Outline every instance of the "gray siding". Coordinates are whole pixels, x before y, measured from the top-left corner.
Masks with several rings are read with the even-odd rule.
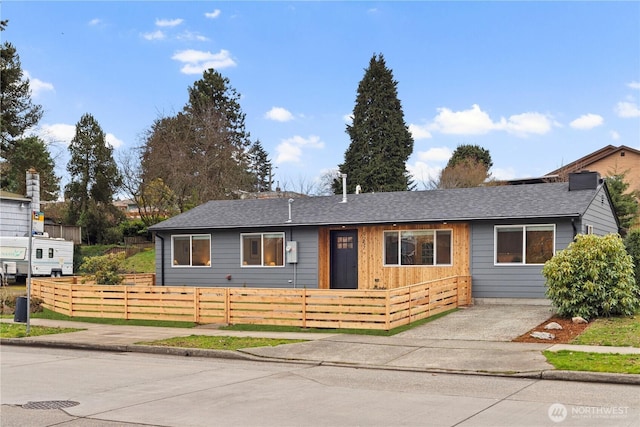
[[[586,233],[586,229],[588,225],[593,226],[593,233],[597,235],[604,235],[618,232],[616,221],[613,210],[606,193],[604,186],[602,186],[587,209],[583,216],[581,225],[578,231],[580,233]]]
[[[192,234],[211,234],[212,267],[174,267],[171,262],[171,234],[165,233],[157,233],[164,239],[164,285],[168,286],[229,287],[305,288],[318,288],[318,233],[316,227],[307,227],[292,229],[270,229],[269,232],[285,232],[285,241],[298,241],[298,264],[285,263],[285,267],[241,267],[240,238],[241,233],[259,232],[255,230],[213,230],[197,231]],[[162,285],[162,240],[158,238],[156,242],[156,264],[157,284]],[[230,274],[231,280],[226,279]],[[187,234],[180,232],[174,234]]]
[[[541,273],[542,265],[525,265],[519,266],[508,265],[494,266],[494,225],[531,224],[556,224],[556,251],[566,248],[573,239],[573,229],[570,219],[560,220],[550,219],[546,220],[514,221],[502,222],[477,221],[471,224],[471,255],[472,297],[477,298],[545,298],[544,278]]]
[[[21,208],[21,203],[23,202],[9,199],[0,199],[0,210],[2,213],[0,216],[0,235],[10,237],[20,237],[29,235],[29,230],[30,210],[27,203],[25,203],[25,207]]]

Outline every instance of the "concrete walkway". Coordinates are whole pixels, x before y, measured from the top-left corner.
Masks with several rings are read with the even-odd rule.
[[[491,307],[478,305],[452,313],[429,323],[391,337],[340,334],[227,331],[205,326],[191,329],[155,327],[109,325],[42,319],[31,319],[31,325],[80,328],[78,332],[14,339],[2,339],[2,345],[24,345],[95,349],[109,351],[131,351],[209,357],[244,358],[244,359],[355,366],[364,368],[528,377],[534,378],[640,384],[640,375],[555,371],[542,354],[543,350],[557,351],[561,350],[631,354],[640,354],[640,348],[587,346],[541,343],[514,343],[509,340],[524,333],[551,317],[550,308],[545,306]],[[273,347],[250,348],[237,351],[201,350],[142,345],[138,343],[190,335],[229,336],[244,336],[308,340],[304,342]],[[2,319],[4,323],[13,319]]]

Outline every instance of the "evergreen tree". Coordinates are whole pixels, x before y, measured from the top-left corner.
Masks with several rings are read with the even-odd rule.
[[[112,203],[114,195],[122,183],[122,178],[113,157],[113,148],[106,144],[105,134],[93,116],[87,113],[80,120],[76,125],[75,135],[70,144],[69,149],[71,157],[67,167],[71,181],[65,188],[65,197],[69,202],[68,221],[83,226],[83,232],[90,243],[102,242],[105,225],[119,220]],[[110,217],[112,221],[105,221]]]
[[[454,151],[448,162],[447,167],[452,167],[465,160],[472,160],[476,162],[482,163],[487,171],[493,166],[492,160],[489,151],[477,145],[465,144],[467,145],[459,145]]]
[[[260,141],[258,139],[250,149],[248,153],[250,172],[254,178],[254,191],[259,192],[271,191],[273,175],[272,174],[272,164],[268,157],[268,153],[263,148]]]
[[[9,191],[19,194],[26,194],[25,172],[33,167],[40,176],[40,199],[44,201],[49,201],[56,200],[58,197],[60,178],[54,174],[54,163],[47,148],[45,143],[36,136],[32,136],[19,140],[15,141],[15,145],[6,162],[6,168],[0,177],[0,186]]]
[[[393,78],[392,71],[387,68],[383,55],[373,56],[358,87],[356,101],[353,113],[353,122],[346,129],[351,141],[350,145],[346,151],[344,162],[339,166],[340,174],[348,174],[347,192],[354,192],[356,186],[360,185],[363,192],[401,191],[411,189],[412,183],[405,165],[413,150],[413,139],[404,120],[403,110],[397,92],[397,83]],[[341,180],[335,180],[333,187],[335,193],[342,192]]]
[[[626,173],[622,172],[605,178],[606,182],[612,201],[613,207],[621,228],[628,230],[634,223],[639,213],[639,207],[637,199],[640,195],[627,192],[630,184],[625,181]]]
[[[8,154],[15,149],[16,139],[22,136],[27,129],[37,124],[43,114],[41,105],[32,104],[29,80],[24,78],[19,56],[14,46],[5,41],[0,49],[0,156],[7,159]],[[8,21],[0,21],[0,31],[4,31]]]
[[[142,183],[151,182],[158,178],[171,189],[180,213],[209,200],[235,198],[239,191],[251,191],[253,187],[247,152],[250,145],[249,134],[245,129],[245,116],[240,107],[239,100],[240,96],[230,85],[230,81],[212,68],[204,72],[202,79],[197,81],[188,89],[189,101],[177,116],[159,118],[148,132],[143,150],[142,165]]]

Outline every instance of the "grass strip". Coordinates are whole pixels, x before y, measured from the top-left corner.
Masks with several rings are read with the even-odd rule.
[[[84,329],[70,328],[46,327],[42,326],[30,326],[30,332],[27,336],[26,329],[26,325],[7,323],[0,323],[0,338],[21,338],[29,336],[30,337],[56,334],[74,332],[83,330]]]
[[[281,332],[330,333],[355,334],[359,335],[380,336],[392,336],[413,328],[430,322],[458,310],[458,308],[446,311],[427,318],[423,319],[389,330],[355,329],[339,328],[341,329],[319,328],[306,328],[291,326],[262,325],[242,324],[224,326],[220,328],[224,330],[241,331]]]
[[[191,335],[186,337],[177,337],[154,341],[137,343],[143,345],[147,345],[173,347],[203,349],[228,350],[236,350],[244,348],[274,346],[302,342],[306,340],[278,339],[247,337],[213,336]]]
[[[602,372],[632,374],[640,374],[640,355],[615,354],[605,353],[579,352],[565,350],[556,352],[544,351],[543,353],[549,363],[553,365],[556,369],[574,371]]]
[[[573,340],[570,344],[589,345],[614,346],[628,347],[626,346],[636,347],[640,347],[640,314],[635,314],[635,316],[602,318],[597,319],[580,335]]]
[[[144,320],[132,319],[128,320],[124,319],[102,318],[82,317],[71,317],[46,309],[41,312],[32,314],[31,318],[39,318],[55,320],[73,321],[90,323],[116,325],[145,326],[183,328],[192,328],[198,325],[193,322],[170,321],[150,320]]]

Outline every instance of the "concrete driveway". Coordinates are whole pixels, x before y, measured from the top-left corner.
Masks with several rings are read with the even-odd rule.
[[[478,304],[465,308],[461,308],[457,311],[423,325],[394,336],[398,338],[429,339],[496,341],[509,341],[527,332],[550,318],[554,313],[552,307],[548,305],[496,304]]]

